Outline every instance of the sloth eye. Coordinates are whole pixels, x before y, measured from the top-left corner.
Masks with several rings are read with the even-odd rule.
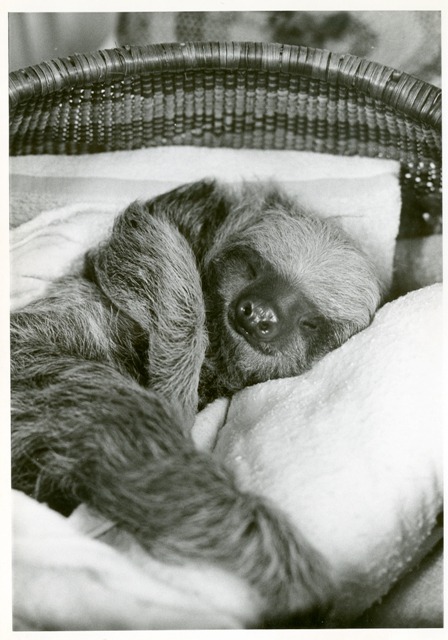
[[[320,327],[320,323],[319,318],[315,317],[303,317],[305,318],[301,318],[299,323],[301,327],[302,328],[311,333],[314,332],[318,331]]]

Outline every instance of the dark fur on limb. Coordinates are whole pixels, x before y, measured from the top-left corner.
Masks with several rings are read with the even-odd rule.
[[[272,187],[231,191],[208,180],[178,188],[144,204],[133,203],[117,220],[109,239],[87,255],[83,272],[56,282],[46,297],[13,314],[11,325],[13,486],[66,513],[83,501],[136,536],[137,540],[155,557],[172,561],[195,559],[219,564],[249,581],[264,599],[266,613],[279,614],[325,605],[327,578],[323,561],[277,509],[255,495],[240,492],[229,472],[208,455],[196,451],[189,433],[198,405],[263,380],[302,373],[318,359],[369,324],[380,300],[380,287],[371,266],[337,226],[304,214],[298,205]]]

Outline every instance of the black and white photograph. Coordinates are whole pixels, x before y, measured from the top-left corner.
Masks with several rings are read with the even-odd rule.
[[[6,542],[5,637],[51,638],[48,632],[101,632],[97,638],[132,637],[132,632],[241,630],[282,638],[320,632],[364,636],[365,630],[423,632],[425,640],[444,630],[443,549],[443,457],[442,8],[431,6],[326,7],[298,2],[271,7],[223,2],[195,7],[139,2],[115,9],[115,2],[53,8],[19,2],[7,10],[9,106],[5,248],[8,297],[4,301],[9,362],[5,400]]]

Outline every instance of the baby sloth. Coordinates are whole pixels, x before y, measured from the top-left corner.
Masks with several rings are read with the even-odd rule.
[[[156,558],[178,563],[187,559],[217,564],[246,580],[259,593],[266,616],[309,611],[326,605],[326,571],[320,558],[277,508],[258,496],[239,491],[229,471],[207,454],[196,451],[189,433],[197,409],[213,399],[260,381],[303,373],[317,360],[369,324],[380,301],[380,283],[367,259],[336,225],[305,214],[297,203],[272,186],[231,189],[206,180],[181,187],[145,203],[132,203],[117,219],[108,240],[87,254],[82,271],[55,283],[46,297],[11,315],[12,402],[12,486],[66,514],[83,501],[128,531]]]

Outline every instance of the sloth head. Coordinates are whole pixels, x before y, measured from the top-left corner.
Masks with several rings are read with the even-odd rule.
[[[381,299],[381,287],[372,265],[340,228],[331,222],[303,214],[295,204],[273,191],[238,206],[217,234],[216,241],[203,261],[203,276],[210,346],[207,362],[209,380],[215,374],[215,394],[231,393],[245,386],[266,380],[300,374],[329,351],[339,346],[351,336],[369,325]]]

